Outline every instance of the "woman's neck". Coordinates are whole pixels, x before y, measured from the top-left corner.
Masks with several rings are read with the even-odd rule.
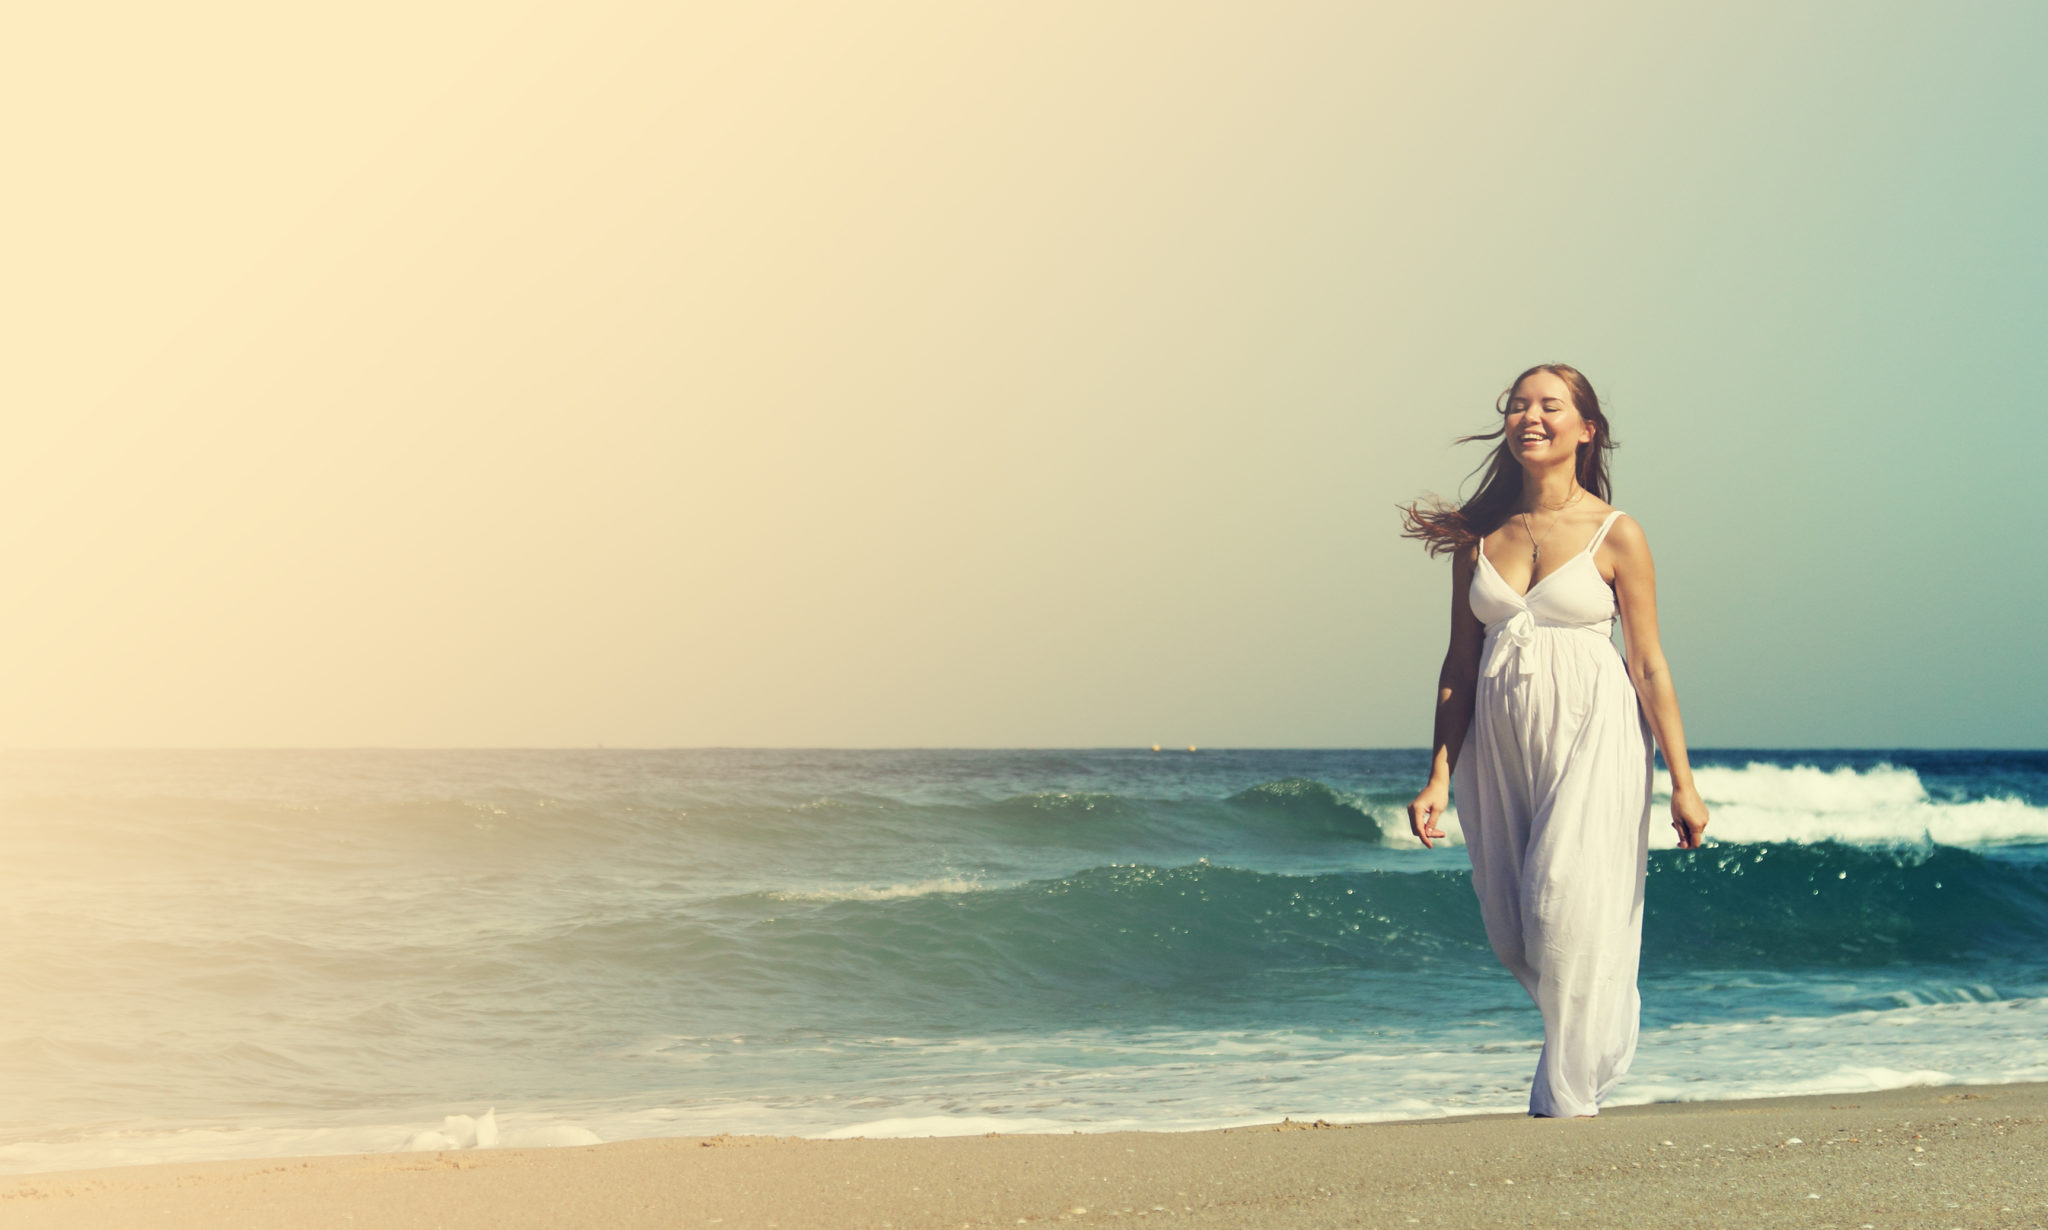
[[[1521,495],[1517,508],[1517,512],[1532,512],[1540,510],[1556,511],[1577,497],[1583,489],[1577,483],[1573,465],[1567,464],[1549,468],[1539,473],[1524,472]]]

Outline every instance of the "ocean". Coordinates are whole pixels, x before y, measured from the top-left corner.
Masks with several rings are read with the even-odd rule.
[[[377,1151],[464,1143],[487,1123],[507,1145],[733,1132],[822,1137],[1202,1128],[1291,1119],[1342,1122],[1523,1109],[1541,1038],[1538,1014],[1486,946],[1462,848],[1423,849],[1408,836],[1404,808],[1425,778],[1422,750],[21,751],[0,753],[0,937],[8,961],[0,1065],[0,1171],[19,1172],[176,1160]],[[2048,752],[1716,750],[1693,756],[1714,819],[1702,850],[1674,850],[1664,793],[1653,817],[1638,1058],[1610,1105],[2048,1077]]]

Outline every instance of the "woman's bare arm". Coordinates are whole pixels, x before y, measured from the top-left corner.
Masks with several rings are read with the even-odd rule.
[[[1435,821],[1448,808],[1450,780],[1471,724],[1485,627],[1469,608],[1469,587],[1477,561],[1477,547],[1458,550],[1453,561],[1450,642],[1439,674],[1432,743],[1432,762],[1428,784],[1409,806],[1412,833],[1426,845],[1443,836]]]
[[[1644,533],[1633,519],[1625,516],[1617,520],[1604,542],[1614,565],[1614,581],[1624,632],[1628,669],[1642,706],[1669,769],[1672,783],[1672,821],[1682,847],[1697,847],[1709,813],[1697,790],[1687,754],[1678,699],[1660,641],[1657,621],[1654,562]]]

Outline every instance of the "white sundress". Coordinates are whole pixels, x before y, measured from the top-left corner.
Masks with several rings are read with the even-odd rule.
[[[1486,626],[1472,722],[1453,774],[1454,800],[1490,945],[1536,1003],[1543,1017],[1544,1041],[1530,1096],[1530,1114],[1559,1117],[1592,1114],[1626,1073],[1636,1050],[1640,1010],[1637,984],[1654,762],[1653,736],[1624,661],[1610,637],[1617,611],[1616,597],[1594,563],[1594,553],[1621,512],[1610,512],[1583,552],[1517,595],[1480,550],[1469,592],[1470,609]]]

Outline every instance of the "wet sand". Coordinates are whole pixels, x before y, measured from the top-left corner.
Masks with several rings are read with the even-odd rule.
[[[2048,1082],[1615,1108],[1592,1120],[1548,1121],[1497,1115],[1346,1126],[1291,1123],[1199,1132],[1024,1135],[826,1141],[742,1136],[645,1140],[554,1150],[495,1150],[160,1165],[0,1178],[0,1227],[430,1227],[495,1230],[511,1227],[977,1227],[1059,1222],[1241,1227],[1633,1227],[2048,1228]]]

